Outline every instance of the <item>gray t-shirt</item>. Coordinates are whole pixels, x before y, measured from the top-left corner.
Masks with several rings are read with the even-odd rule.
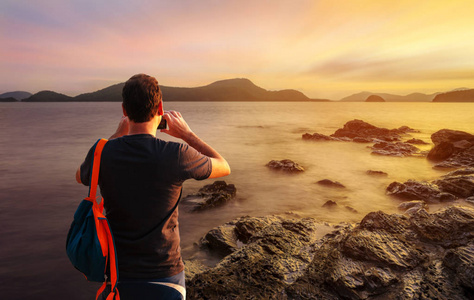
[[[192,178],[199,180],[208,178],[212,170],[211,160],[186,144],[164,141],[147,134],[125,136],[111,140],[105,146],[102,153],[99,180],[100,191],[104,199],[105,213],[111,227],[114,237],[118,259],[119,273],[120,278],[162,278],[176,275],[185,269],[181,258],[178,219],[178,203],[181,193],[182,185],[185,180]],[[85,160],[81,166],[81,180],[85,185],[89,185],[93,148],[91,148]]]

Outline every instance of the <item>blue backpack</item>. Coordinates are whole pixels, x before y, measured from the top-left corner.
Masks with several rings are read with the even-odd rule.
[[[118,276],[118,268],[114,240],[108,221],[103,214],[103,199],[99,196],[99,204],[96,197],[102,149],[108,140],[100,139],[95,143],[94,156],[92,162],[89,191],[89,195],[81,202],[74,215],[74,219],[72,223],[67,237],[66,246],[67,255],[74,267],[84,274],[88,281],[103,282],[97,293],[96,300],[106,287],[108,274],[110,276],[111,292],[106,299],[121,299],[117,290]],[[111,270],[107,275],[107,266]]]

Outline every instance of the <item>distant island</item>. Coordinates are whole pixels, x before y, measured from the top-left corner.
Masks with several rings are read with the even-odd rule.
[[[161,86],[162,91],[165,101],[205,101],[224,102],[251,101],[255,102],[262,101],[316,102],[334,102],[334,100],[324,99],[313,99],[308,97],[299,91],[291,89],[287,89],[275,91],[267,90],[256,85],[248,79],[244,78],[236,78],[234,79],[220,80],[205,86],[197,87],[181,87]],[[121,94],[124,83],[119,83],[94,92],[84,93],[73,97],[52,91],[41,91],[35,94],[21,91],[11,92],[0,94],[0,102],[16,102],[20,101],[25,102],[121,102],[122,98]],[[362,92],[345,97],[339,100],[341,102],[474,102],[474,89],[461,88],[456,90],[440,93],[427,94],[419,93],[412,93],[404,96],[385,93],[375,93],[367,91]]]
[[[466,90],[453,91],[436,95],[436,96],[433,100],[433,102],[474,102],[474,89],[464,89]]]
[[[385,102],[385,100],[380,96],[376,95],[372,95],[368,97],[365,101],[366,102]]]
[[[205,86],[190,88],[161,86],[161,88],[165,101],[268,101],[296,101],[300,102],[323,101],[331,101],[327,99],[311,99],[299,91],[288,89],[276,91],[269,91],[257,86],[248,79],[238,78],[218,81]],[[122,102],[122,89],[125,83],[119,83],[95,92],[82,94],[74,97],[69,96],[52,91],[42,91],[20,100],[23,102]]]

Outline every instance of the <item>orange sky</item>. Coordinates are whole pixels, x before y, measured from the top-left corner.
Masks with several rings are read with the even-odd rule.
[[[242,0],[238,1],[198,0],[173,1],[129,0],[44,0],[40,1],[2,0],[0,4],[0,93],[17,90],[25,90],[33,93],[43,90],[53,90],[70,95],[97,90],[126,80],[135,73],[147,73],[156,77],[161,84],[171,86],[200,86],[222,79],[238,77],[248,78],[261,87],[272,90],[290,88],[300,90],[310,97],[337,99],[361,91],[386,92],[404,95],[414,92],[432,93],[462,87],[474,88],[474,0],[457,1],[329,0],[320,1],[298,0]]]

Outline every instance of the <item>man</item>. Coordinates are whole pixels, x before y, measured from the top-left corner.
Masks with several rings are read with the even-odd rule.
[[[99,184],[104,201],[106,215],[113,233],[117,251],[120,281],[118,287],[122,299],[156,299],[157,293],[163,295],[163,284],[176,288],[185,296],[184,281],[184,266],[181,258],[177,208],[183,182],[191,178],[200,180],[225,176],[230,174],[230,168],[226,160],[216,151],[197,136],[189,127],[179,112],[171,111],[164,113],[162,102],[162,93],[155,78],[143,74],[139,74],[132,77],[125,83],[122,94],[123,100],[123,116],[115,133],[111,136],[102,153]],[[76,180],[88,186],[93,152],[91,147],[85,160],[76,172]],[[160,131],[182,140],[188,144],[162,141],[156,138],[157,127],[163,117],[168,122],[168,128]]]

